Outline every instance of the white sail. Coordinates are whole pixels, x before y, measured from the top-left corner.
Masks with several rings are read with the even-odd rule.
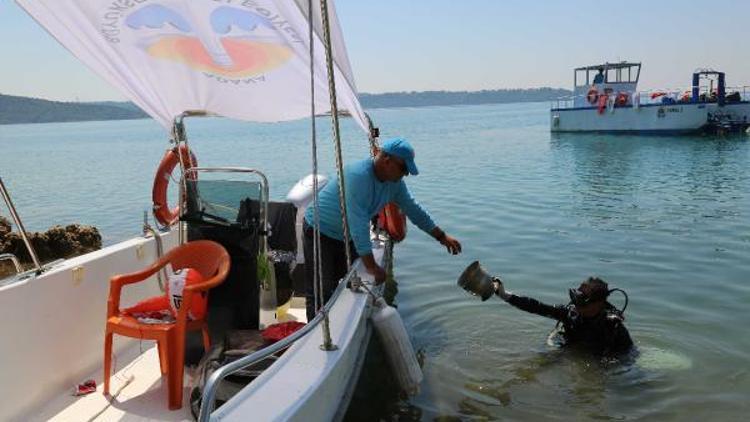
[[[73,54],[166,128],[170,128],[175,117],[188,110],[201,110],[236,119],[261,122],[282,121],[310,117],[310,86],[309,31],[306,0],[230,0],[218,2],[213,0],[16,0],[19,4]],[[360,126],[367,132],[367,123],[357,97],[353,76],[333,3],[328,1],[338,108],[351,114]],[[319,1],[313,1],[315,104],[317,113],[331,112]]]

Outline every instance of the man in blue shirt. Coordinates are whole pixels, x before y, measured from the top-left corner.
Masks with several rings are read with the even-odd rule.
[[[352,259],[360,257],[367,270],[375,277],[376,283],[384,282],[386,275],[384,269],[376,263],[373,257],[370,236],[370,220],[389,202],[395,202],[412,222],[447,248],[449,254],[461,253],[461,243],[440,229],[425,209],[416,202],[403,180],[404,176],[419,174],[414,160],[415,154],[411,145],[404,138],[395,138],[385,142],[377,156],[349,164],[344,169],[346,204],[351,245]],[[328,301],[338,282],[347,272],[339,193],[338,177],[326,185],[319,194],[320,248],[323,294],[324,300]],[[312,319],[316,312],[314,304],[313,242],[314,208],[311,204],[305,212],[304,239],[306,295],[308,320]]]
[[[599,69],[598,67],[598,72],[595,76],[593,80],[593,83],[596,84],[600,84],[604,82],[604,75],[603,73],[604,69],[600,67]]]

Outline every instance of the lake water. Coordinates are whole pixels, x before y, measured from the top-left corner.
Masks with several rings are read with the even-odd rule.
[[[392,401],[376,411],[383,418],[439,419],[576,420],[608,419],[693,420],[744,420],[750,408],[750,173],[750,142],[747,137],[652,137],[549,134],[546,103],[377,110],[370,112],[385,138],[402,134],[415,145],[421,175],[406,180],[414,194],[444,229],[463,242],[464,254],[451,257],[433,240],[412,226],[406,241],[396,247],[396,276],[399,282],[398,305],[416,347],[425,353],[425,378],[421,394],[407,401]],[[54,224],[84,223],[100,228],[106,245],[140,234],[143,210],[150,208],[151,177],[167,145],[165,132],[151,120],[133,121],[0,126],[0,171],[29,230],[42,230]],[[609,365],[545,345],[554,322],[516,309],[494,298],[482,303],[456,287],[457,276],[475,258],[505,281],[507,289],[551,303],[566,303],[567,291],[589,275],[598,275],[630,295],[625,322],[641,353],[634,363]],[[281,199],[297,179],[311,172],[309,123],[263,125],[208,119],[188,121],[188,132],[201,165],[231,165],[257,167],[269,175],[272,196]],[[343,121],[345,161],[367,156],[367,144],[351,121]],[[320,166],[327,173],[334,171],[328,120],[320,119]],[[622,299],[615,294],[612,301],[621,307]]]

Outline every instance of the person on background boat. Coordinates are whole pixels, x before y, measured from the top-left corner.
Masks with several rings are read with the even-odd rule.
[[[600,84],[604,82],[604,76],[603,72],[604,70],[601,66],[599,69],[598,67],[598,72],[595,76],[593,82],[595,84]]]
[[[419,175],[418,169],[414,161],[415,153],[409,142],[401,137],[385,141],[376,157],[358,161],[345,166],[344,173],[347,216],[351,243],[350,247],[352,260],[360,257],[367,270],[374,276],[376,283],[382,283],[386,277],[385,270],[375,262],[372,252],[370,234],[370,220],[389,202],[395,202],[412,222],[419,228],[429,234],[454,255],[461,252],[461,243],[443,231],[433,220],[427,211],[416,202],[403,179],[407,175]],[[324,301],[328,301],[338,282],[346,273],[347,269],[339,195],[339,181],[337,177],[319,192],[320,250],[323,293]],[[313,243],[314,239],[314,208],[311,204],[306,210],[304,228],[305,280],[306,288],[307,317],[310,321],[316,314],[314,303]]]
[[[564,346],[579,346],[601,356],[616,356],[630,351],[633,346],[633,342],[624,324],[623,310],[619,310],[606,300],[611,292],[619,289],[609,289],[607,283],[598,277],[589,277],[576,289],[569,289],[570,304],[551,306],[528,297],[519,296],[505,290],[502,281],[498,278],[493,279],[495,294],[508,303],[517,308],[525,311],[557,320],[563,326],[562,337]]]

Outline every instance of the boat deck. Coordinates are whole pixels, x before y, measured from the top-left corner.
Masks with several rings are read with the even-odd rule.
[[[190,421],[194,420],[190,410],[189,396],[197,377],[196,368],[186,367],[183,394],[183,407],[178,410],[170,411],[167,404],[167,386],[166,377],[161,377],[157,347],[155,341],[145,340],[113,359],[116,372],[112,375],[110,389],[111,397],[107,397],[102,394],[103,384],[101,367],[87,378],[97,381],[97,391],[84,396],[73,396],[73,385],[39,409],[27,420],[36,421],[141,421],[147,420],[170,421]],[[286,321],[305,321],[304,299],[294,297],[291,307],[288,311]]]

